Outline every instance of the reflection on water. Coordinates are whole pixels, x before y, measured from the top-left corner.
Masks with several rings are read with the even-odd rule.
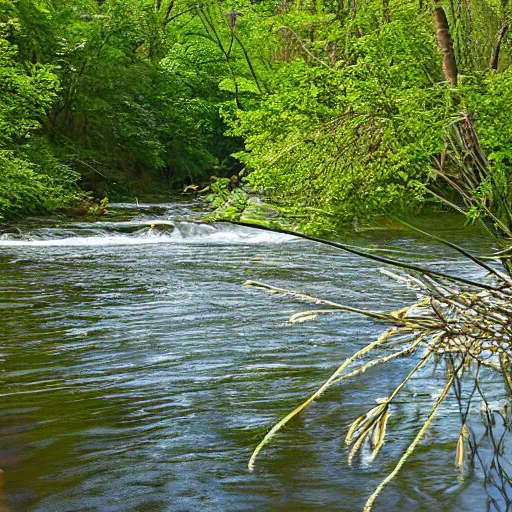
[[[145,228],[136,234],[117,233],[114,226],[83,224],[30,224],[0,239],[0,355],[1,361],[0,468],[4,469],[0,511],[151,511],[358,510],[396,461],[440,390],[442,373],[426,369],[408,384],[390,420],[388,439],[374,465],[357,464],[348,469],[342,438],[349,424],[397,385],[412,363],[401,359],[369,372],[326,393],[288,426],[261,455],[255,473],[249,474],[246,467],[250,452],[272,424],[318,386],[343,359],[382,332],[382,324],[353,315],[326,317],[296,326],[284,322],[293,313],[309,306],[240,286],[248,278],[311,293],[359,307],[378,309],[398,308],[414,298],[414,293],[381,275],[373,263],[339,251],[287,237],[237,227],[198,225],[185,220],[191,214],[188,205],[171,205],[165,217],[177,223],[171,234]],[[447,511],[485,510],[488,498],[479,468],[460,482],[453,463],[460,423],[455,400],[446,401],[420,449],[378,501],[374,510]],[[430,265],[473,276],[480,273],[447,249],[404,232],[378,231],[352,237],[348,242],[419,252]],[[463,242],[465,231],[447,219],[437,232]],[[472,239],[473,249],[484,250],[485,239],[479,235]]]

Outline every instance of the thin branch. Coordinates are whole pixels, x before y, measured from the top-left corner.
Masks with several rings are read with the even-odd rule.
[[[319,238],[306,235],[296,231],[279,228],[272,228],[267,226],[238,221],[232,221],[220,219],[215,222],[226,223],[289,235],[330,246],[365,258],[399,267],[429,275],[440,277],[448,280],[465,284],[474,287],[484,289],[491,291],[500,291],[497,287],[483,283],[437,271],[432,270],[412,264],[380,256],[374,254],[370,254],[366,251],[356,247]]]
[[[363,512],[370,512],[374,502],[381,492],[398,473],[410,456],[414,451],[416,447],[423,437],[434,417],[439,405],[443,402],[451,387],[454,379],[453,375],[449,380],[440,396],[435,403],[427,419],[413,441],[409,446],[393,470],[379,485],[367,501],[363,510]]]
[[[329,69],[333,69],[330,66],[320,59],[313,54],[306,46],[303,42],[299,35],[294,32],[290,27],[285,26],[281,26],[280,29],[285,29],[292,33],[295,38],[296,38],[303,49],[307,54],[320,64],[325,67]]]
[[[413,230],[423,235],[439,242],[451,248],[470,259],[472,261],[486,270],[491,274],[495,275],[498,279],[512,286],[512,280],[507,276],[499,272],[495,269],[491,267],[479,258],[473,255],[465,249],[453,243],[443,239],[437,236],[424,231],[396,217],[391,217],[397,222],[408,228]]]
[[[253,281],[246,281],[244,285],[263,289],[285,295],[291,295],[298,299],[319,304],[326,304],[339,310],[356,313],[393,323],[403,325],[404,322],[390,315],[385,314],[372,311],[363,310],[356,308],[340,304],[327,300],[322,299],[294,291],[275,287],[264,283]]]
[[[344,361],[344,362],[319,389],[300,405],[282,419],[269,431],[258,445],[253,452],[248,464],[248,468],[251,473],[254,470],[255,460],[262,449],[272,438],[276,433],[313,401],[326,391],[331,386],[335,380],[343,371],[347,367],[358,358],[367,353],[380,344],[382,340],[378,339],[365,347]]]

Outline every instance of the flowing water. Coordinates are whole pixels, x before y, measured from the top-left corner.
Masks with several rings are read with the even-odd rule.
[[[254,474],[247,471],[249,454],[274,421],[297,405],[332,373],[342,360],[383,332],[384,324],[351,314],[324,316],[305,324],[285,323],[292,313],[311,309],[310,305],[241,286],[247,278],[307,292],[358,307],[381,310],[397,309],[415,298],[413,291],[379,273],[378,264],[337,250],[287,236],[233,226],[196,224],[193,205],[171,203],[158,218],[173,220],[177,226],[172,233],[141,225],[127,232],[108,222],[33,221],[0,238],[0,356],[1,360],[0,425],[1,511],[359,511],[377,484],[389,473],[443,387],[442,372],[427,368],[408,384],[391,416],[387,441],[373,465],[360,461],[348,468],[343,438],[349,423],[375,405],[375,399],[387,395],[412,366],[409,360],[398,360],[331,389],[285,428],[261,454]],[[418,451],[377,501],[374,511],[485,511],[488,497],[479,468],[461,478],[454,467],[455,445],[461,424],[453,397],[443,405]],[[478,279],[483,273],[445,247],[400,230],[379,230],[348,236],[345,241],[367,247],[376,246],[413,253],[416,261]],[[428,228],[459,243],[467,238],[467,231],[445,214],[429,221]],[[484,251],[491,246],[482,234],[471,233],[471,248]]]

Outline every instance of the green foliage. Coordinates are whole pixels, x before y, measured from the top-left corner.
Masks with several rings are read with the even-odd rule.
[[[225,124],[219,112],[235,105],[234,93],[226,84],[230,80],[248,81],[249,71],[241,48],[233,49],[228,63],[220,47],[221,41],[228,41],[231,32],[220,6],[205,6],[203,14],[187,0],[167,1],[139,0],[119,1],[19,0],[2,3],[0,14],[3,38],[0,49],[0,77],[7,93],[0,100],[0,143],[9,140],[18,145],[35,130],[47,138],[60,162],[80,172],[82,186],[99,197],[116,192],[133,194],[142,189],[176,187],[185,182],[202,181],[211,173],[231,173],[236,161],[229,155],[242,147],[241,139],[224,136]],[[255,93],[249,86],[238,91],[237,101]]]
[[[20,63],[16,62],[17,48],[5,39],[5,29],[3,34],[0,30],[0,147],[4,147],[17,140],[21,140],[30,136],[31,131],[41,126],[41,120],[54,101],[59,87],[57,78],[48,66],[29,66],[27,71]]]
[[[471,206],[468,212],[470,220],[486,220],[493,224],[496,231],[501,235],[512,236],[512,175],[511,171],[512,161],[512,121],[508,113],[512,107],[512,72],[508,69],[502,73],[481,73],[462,81],[460,88],[465,110],[474,114],[474,123],[481,147],[487,161],[484,175],[471,195]],[[468,167],[465,172],[474,173],[474,169]],[[460,161],[464,162],[467,156],[461,155]]]
[[[80,194],[74,185],[77,175],[68,169],[62,169],[54,160],[52,172],[47,174],[43,167],[15,155],[12,151],[0,150],[0,217],[11,217],[19,214],[51,212],[71,206],[77,201],[81,199]],[[50,164],[47,160],[46,167]]]
[[[211,216],[212,220],[217,219],[238,220],[246,207],[249,196],[247,192],[240,188],[231,189],[232,182],[229,178],[213,177],[210,187],[211,193],[204,197],[210,208],[214,210]]]
[[[196,8],[185,0],[155,2],[147,0],[108,0],[100,5],[84,3],[80,8],[66,9],[68,2],[62,2],[58,9],[58,29],[61,36],[61,50],[57,53],[51,48],[46,49],[47,57],[59,67],[63,90],[59,103],[51,114],[51,137],[68,154],[68,162],[84,175],[84,185],[99,194],[115,192],[120,183],[132,193],[142,186],[175,187],[183,183],[205,180],[210,173],[230,172],[233,161],[229,155],[235,149],[241,149],[241,141],[224,136],[225,126],[219,112],[228,103],[234,100],[232,92],[219,87],[220,83],[233,76],[213,35],[214,30],[222,39],[227,31],[220,9],[214,14],[200,14]],[[205,15],[213,25],[213,29],[205,22]]]
[[[484,58],[489,58],[491,50],[471,47],[465,38],[458,49],[459,53],[476,55],[471,75],[462,80],[459,90],[453,90],[445,83],[430,10],[420,11],[416,2],[390,2],[390,21],[383,20],[382,2],[369,0],[359,3],[357,14],[326,4],[320,12],[318,5],[306,4],[299,8],[287,8],[272,20],[272,32],[278,31],[281,41],[270,88],[272,92],[250,111],[239,111],[231,119],[231,133],[245,138],[246,150],[236,154],[250,172],[245,183],[255,190],[268,193],[274,201],[288,206],[291,214],[305,219],[301,226],[305,231],[334,232],[340,224],[355,217],[363,219],[389,212],[413,213],[425,203],[427,186],[432,179],[431,169],[440,158],[446,143],[446,127],[458,118],[462,109],[479,112],[478,130],[490,159],[495,165],[496,176],[501,175],[501,188],[509,166],[510,137],[501,135],[501,126],[508,131],[509,119],[504,119],[511,108],[508,73],[481,73],[477,70]],[[493,18],[477,30],[481,34],[495,30]],[[454,10],[457,24],[467,12]]]
[[[32,134],[44,124],[46,113],[56,99],[59,91],[59,81],[50,66],[18,62],[18,48],[9,41],[11,33],[18,25],[18,21],[11,16],[15,13],[13,4],[5,2],[0,8],[0,216],[4,217],[22,213],[50,212],[64,207],[75,201],[78,196],[75,185],[79,176],[64,166],[60,165],[54,157],[46,141]]]
[[[427,180],[432,156],[440,152],[444,142],[442,128],[449,112],[453,111],[453,101],[446,87],[431,85],[438,61],[434,38],[425,18],[406,16],[352,41],[350,62],[340,61],[335,67],[313,66],[303,59],[294,59],[281,65],[275,76],[273,94],[264,99],[258,108],[248,112],[240,112],[233,124],[233,133],[245,137],[247,150],[237,156],[253,171],[246,181],[254,189],[270,189],[273,197],[304,207],[315,207],[310,219],[316,231],[321,223],[325,231],[334,229],[338,221],[356,216],[363,218],[393,209],[412,209],[424,199],[421,184]]]
[[[355,3],[309,0],[299,3],[244,0],[194,3],[189,0],[15,0],[4,0],[0,5],[0,149],[9,153],[9,176],[36,173],[35,183],[57,183],[73,196],[77,176],[68,169],[80,172],[80,185],[98,197],[133,194],[152,189],[164,190],[187,183],[206,183],[211,175],[232,176],[245,166],[246,184],[296,219],[303,219],[302,230],[334,232],[342,222],[357,217],[362,220],[390,211],[413,212],[422,206],[434,163],[439,160],[446,143],[446,127],[458,117],[461,110],[477,112],[476,125],[493,169],[492,195],[509,186],[511,127],[506,113],[510,108],[510,73],[487,70],[494,55],[498,70],[507,69],[510,63],[509,7],[499,0],[440,2],[448,15],[461,75],[457,91],[445,82],[432,19],[432,5],[411,0],[361,0]],[[218,179],[212,187],[217,195],[211,201],[230,214],[243,209],[246,194],[237,188],[230,193]]]
[[[475,124],[481,137],[482,148],[487,157],[493,164],[495,169],[503,170],[512,164],[512,119],[509,113],[512,106],[512,72],[510,68],[501,73],[494,72],[488,73],[483,73],[464,79],[461,83],[460,87],[463,98],[463,107],[466,111],[475,113]]]

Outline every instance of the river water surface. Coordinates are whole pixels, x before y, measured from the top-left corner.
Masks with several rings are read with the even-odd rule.
[[[311,309],[310,305],[242,286],[247,278],[306,292],[353,306],[379,310],[398,309],[415,298],[414,292],[380,274],[376,263],[333,249],[282,235],[227,225],[207,225],[190,222],[198,216],[188,204],[170,204],[159,218],[174,220],[177,227],[171,234],[144,227],[134,233],[117,232],[111,224],[37,220],[20,227],[22,234],[3,235],[0,240],[0,340],[1,352],[0,425],[1,511],[359,511],[375,487],[390,471],[443,387],[442,375],[427,369],[409,383],[391,417],[387,442],[372,466],[360,460],[349,469],[343,439],[349,423],[375,405],[375,399],[389,394],[411,368],[411,361],[399,360],[366,373],[332,389],[295,419],[262,451],[254,473],[247,472],[248,456],[270,426],[316,389],[346,357],[374,339],[386,326],[352,314],[325,316],[304,324],[285,323],[292,313]],[[488,497],[479,468],[461,479],[453,465],[460,421],[454,399],[449,399],[442,407],[424,441],[396,479],[377,500],[374,511],[485,511]],[[415,261],[478,279],[482,273],[447,248],[404,231],[380,230],[348,236],[345,241],[367,247],[376,246],[416,253]],[[441,214],[426,227],[457,242],[463,242],[468,232],[450,216]],[[472,233],[470,248],[482,252],[491,247],[483,234]]]

